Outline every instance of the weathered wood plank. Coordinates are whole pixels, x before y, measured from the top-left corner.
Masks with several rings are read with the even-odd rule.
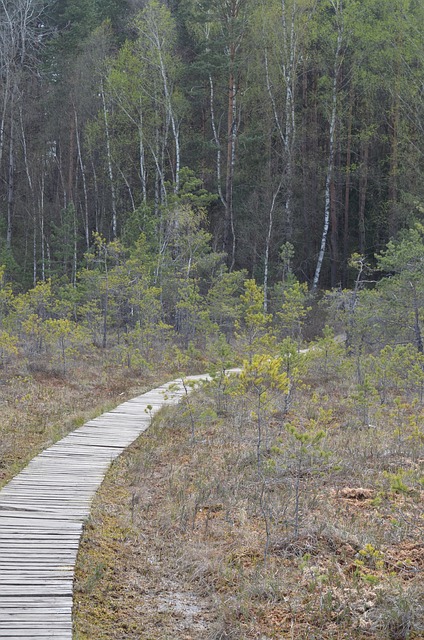
[[[175,380],[120,405],[111,411],[91,420],[41,453],[19,474],[0,491],[0,638],[16,638],[20,640],[57,638],[61,640],[72,640],[72,597],[74,569],[83,523],[89,514],[91,501],[111,462],[149,426],[151,419],[164,405],[177,403],[186,394],[181,381]],[[194,381],[203,380],[206,376],[193,376]]]
[[[55,638],[59,640],[72,640],[72,626],[68,630],[40,629],[32,630],[22,629],[19,625],[18,629],[0,630],[0,638],[18,638],[19,640],[37,638]]]

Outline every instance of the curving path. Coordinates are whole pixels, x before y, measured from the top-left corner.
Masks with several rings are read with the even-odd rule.
[[[33,459],[30,464],[0,491],[0,638],[14,638],[19,640],[57,638],[64,640],[72,640],[72,604],[74,569],[84,521],[89,515],[91,501],[112,461],[148,427],[154,414],[165,405],[178,403],[185,391],[181,380],[175,380],[124,403],[77,429]],[[188,381],[206,380],[209,376],[189,376]]]

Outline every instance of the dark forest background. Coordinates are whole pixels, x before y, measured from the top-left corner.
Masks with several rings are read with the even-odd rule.
[[[207,0],[142,1],[132,0],[2,0],[0,7],[0,262],[6,265],[8,278],[26,289],[49,278],[74,283],[97,234],[106,242],[118,239],[129,249],[143,232],[150,257],[160,260],[170,243],[194,224],[214,252],[222,255],[228,270],[244,269],[267,289],[291,270],[311,288],[351,286],[350,256],[354,253],[370,258],[423,214],[423,4],[414,0]]]

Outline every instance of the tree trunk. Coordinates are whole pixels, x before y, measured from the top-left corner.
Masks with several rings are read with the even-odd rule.
[[[331,176],[330,189],[330,213],[331,229],[330,244],[331,266],[331,286],[332,288],[336,287],[338,279],[339,255],[338,230],[338,217],[337,212],[336,191],[334,169]]]
[[[81,145],[79,129],[77,111],[74,105],[75,128],[77,147],[78,159],[82,178],[84,199],[84,224],[85,240],[87,251],[90,245],[89,220],[89,211],[88,196],[86,175],[84,163],[83,164]]]
[[[67,193],[65,206],[71,203],[74,203],[74,180],[75,168],[74,164],[75,150],[75,119],[73,113],[70,120],[69,133],[69,146],[68,169],[68,176],[66,193]]]
[[[312,291],[316,291],[318,284],[321,272],[326,246],[330,220],[331,183],[332,183],[334,167],[334,153],[335,135],[337,104],[337,76],[335,76],[333,83],[333,102],[330,126],[329,149],[329,155],[326,180],[325,191],[324,224],[318,258],[312,286]]]
[[[415,338],[417,349],[420,354],[424,354],[424,346],[421,328],[420,319],[420,306],[415,285],[412,281],[409,283],[413,293],[414,320],[414,328]]]
[[[34,215],[33,222],[33,287],[35,287],[37,283],[37,229],[36,218]]]
[[[5,81],[3,85],[3,100],[2,113],[0,123],[0,169],[1,167],[3,158],[4,146],[5,129],[6,123],[7,111],[9,102],[10,82],[10,73],[8,70],[7,72]]]
[[[109,286],[108,275],[107,252],[107,247],[103,247],[104,253],[105,280],[105,292],[103,298],[103,325],[102,348],[106,350],[107,344],[107,332],[108,334],[107,320],[109,300]]]
[[[268,231],[266,239],[265,257],[264,264],[264,312],[267,313],[268,305],[268,286],[269,264],[269,258],[272,235],[274,219],[274,213],[276,201],[282,185],[282,181],[281,180],[276,190],[273,194],[271,204],[269,210],[268,227]]]
[[[235,60],[235,47],[232,43],[230,47],[230,62],[231,70],[229,75],[228,94],[227,125],[227,161],[226,184],[226,191],[225,204],[226,202],[224,229],[224,250],[228,253],[230,271],[233,269],[235,261],[235,238],[234,219],[233,196],[235,158],[236,147],[237,127],[236,113],[237,109],[236,98],[236,83],[233,68]]]
[[[389,234],[391,237],[395,235],[398,226],[397,215],[398,185],[398,173],[399,169],[398,162],[398,135],[400,115],[400,104],[397,86],[398,82],[396,82],[393,110],[391,120],[391,149],[390,164],[389,187],[389,191],[388,195],[389,201]]]
[[[110,136],[108,118],[104,88],[103,81],[101,83],[101,93],[103,108],[103,112],[105,128],[107,159],[108,170],[111,192],[112,218],[112,237],[116,239],[117,233],[117,214],[116,197],[112,159],[110,141]]]
[[[94,195],[95,205],[95,229],[96,233],[100,233],[100,222],[99,199],[99,192],[98,181],[97,176],[96,165],[92,156],[91,155],[90,161],[91,159],[91,164],[93,176]]]
[[[211,123],[215,145],[216,145],[216,166],[217,188],[219,198],[224,207],[224,210],[226,210],[227,205],[223,195],[222,189],[221,178],[221,157],[222,153],[221,148],[221,143],[219,137],[218,131],[216,126],[214,104],[214,87],[213,80],[211,75],[209,75],[210,93],[210,107]]]
[[[295,30],[295,13],[296,3],[293,2],[289,27],[286,12],[286,5],[285,0],[282,0],[283,31],[285,55],[282,66],[283,70],[286,89],[285,108],[285,135],[284,139],[285,157],[285,175],[286,179],[285,184],[285,190],[286,240],[291,241],[293,234],[293,213],[292,209],[293,193],[294,155],[296,132],[295,107],[295,95],[297,76],[297,40]]]
[[[330,220],[331,183],[333,179],[334,167],[335,145],[335,140],[338,100],[337,102],[338,81],[338,77],[340,69],[340,59],[343,36],[343,25],[339,22],[338,29],[337,43],[334,61],[332,95],[332,105],[329,138],[329,153],[325,191],[324,224],[318,258],[311,291],[315,292],[317,288],[321,272],[326,246]],[[342,6],[341,2],[337,6],[338,18],[342,20]]]
[[[353,105],[354,97],[353,88],[353,84],[351,82],[349,94],[349,106],[347,132],[347,143],[346,158],[345,173],[346,177],[345,182],[344,212],[343,219],[343,256],[342,279],[342,285],[345,289],[347,285],[347,271],[349,252],[349,217],[350,197],[351,175],[351,159],[352,127]]]
[[[45,248],[44,225],[44,209],[45,187],[45,176],[44,167],[43,165],[41,177],[40,194],[39,208],[40,218],[40,225],[41,247],[41,278],[44,283],[45,281],[46,266],[45,255]]]
[[[33,282],[35,287],[37,280],[37,218],[36,197],[28,159],[28,151],[22,109],[20,107],[20,118],[21,140],[24,164],[25,166],[25,171],[31,196],[31,206],[33,226]]]
[[[171,99],[171,94],[169,89],[167,75],[163,61],[160,43],[158,37],[158,44],[157,44],[164,92],[167,115],[169,117],[173,134],[175,147],[175,164],[174,183],[175,185],[174,190],[178,194],[180,181],[180,151],[179,128],[174,112]]]
[[[15,141],[14,105],[12,100],[10,130],[9,153],[8,175],[7,194],[7,219],[6,242],[7,249],[11,250],[12,242],[12,224],[14,203],[15,189],[14,181],[15,173],[15,159],[14,155],[15,151],[14,147]]]
[[[76,287],[77,271],[78,246],[78,234],[77,213],[75,205],[73,208],[73,250],[72,273],[72,283],[74,287]]]
[[[282,0],[283,50],[281,56],[281,67],[285,90],[285,100],[284,111],[281,120],[270,78],[267,50],[264,51],[264,57],[267,88],[271,103],[275,122],[284,152],[284,185],[285,239],[291,241],[293,234],[293,195],[294,155],[296,135],[295,104],[295,94],[297,78],[297,36],[295,30],[295,16],[296,2],[292,6],[291,16],[287,16],[286,0]]]
[[[358,217],[359,233],[359,251],[362,256],[365,252],[366,243],[365,220],[365,211],[368,176],[369,143],[368,137],[362,141],[361,148],[361,162],[359,184],[359,213]]]
[[[309,120],[308,103],[308,76],[307,72],[306,61],[304,62],[302,77],[302,151],[301,155],[302,173],[302,202],[303,226],[306,230],[310,224],[309,201],[309,197],[310,189],[308,188],[309,180],[309,153],[310,151],[308,141]],[[310,239],[312,234],[308,234],[308,237],[305,237],[304,250],[305,254],[309,256],[311,252],[311,246]]]
[[[141,185],[142,189],[143,203],[147,203],[147,175],[145,157],[145,153],[143,137],[143,115],[140,110],[140,119],[138,131],[139,135],[139,152],[140,174]]]

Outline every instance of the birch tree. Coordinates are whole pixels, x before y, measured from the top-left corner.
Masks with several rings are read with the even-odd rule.
[[[282,167],[285,222],[285,241],[291,241],[293,234],[293,206],[294,178],[297,138],[297,103],[299,66],[306,43],[308,21],[315,8],[316,0],[301,2],[297,0],[283,0],[279,3],[263,0],[258,19],[260,25],[262,46],[261,50],[266,89],[271,106],[276,131],[281,143],[283,167]]]
[[[174,187],[174,192],[178,193],[180,182],[181,156],[180,127],[181,121],[182,101],[177,91],[176,84],[179,72],[179,60],[176,54],[176,35],[175,24],[170,11],[162,4],[155,0],[151,0],[139,15],[135,23],[138,36],[138,51],[146,65],[146,77],[142,80],[150,84],[152,79],[157,88],[154,97],[154,107],[162,116],[159,121],[156,133],[157,137],[157,147],[151,149],[154,156],[158,171],[162,160],[166,153],[169,131],[173,140],[173,148],[170,154],[171,161],[170,165]]]
[[[342,52],[344,33],[343,10],[343,0],[330,0],[330,5],[334,13],[337,37],[334,58],[332,78],[331,100],[328,145],[328,162],[326,175],[325,188],[324,222],[319,252],[314,276],[312,286],[312,291],[316,291],[319,281],[326,247],[330,221],[330,192],[334,171],[335,148],[336,140],[336,130],[338,107],[338,84],[342,58]]]
[[[0,74],[2,81],[1,103],[0,110],[0,170],[5,156],[6,132],[8,143],[6,181],[6,246],[10,251],[12,244],[13,222],[16,177],[16,149],[19,126],[19,119],[20,107],[24,89],[25,79],[34,68],[37,47],[41,44],[43,32],[41,17],[45,9],[45,3],[41,0],[0,0]]]
[[[260,42],[261,46],[254,55],[257,59],[255,73],[257,80],[261,85],[261,103],[264,95],[268,98],[261,110],[264,120],[270,120],[270,137],[278,143],[271,144],[269,161],[273,165],[272,173],[279,176],[278,180],[268,181],[268,188],[272,190],[267,199],[268,215],[264,257],[264,304],[266,310],[271,247],[276,225],[276,218],[282,218],[279,222],[279,245],[292,240],[294,231],[296,166],[298,140],[297,132],[299,113],[299,67],[304,56],[308,38],[307,29],[309,21],[315,9],[315,0],[303,2],[296,0],[262,0],[255,13],[253,22],[252,43]]]

